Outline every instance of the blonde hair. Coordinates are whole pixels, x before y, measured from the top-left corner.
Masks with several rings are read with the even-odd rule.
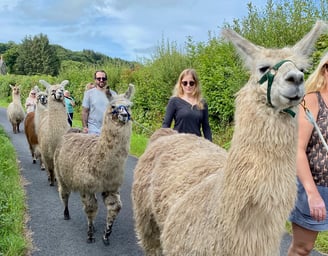
[[[327,51],[320,61],[317,67],[314,71],[308,78],[305,83],[306,91],[306,93],[309,93],[319,91],[326,85],[325,83],[324,74],[326,67],[327,64],[328,66],[328,53]]]
[[[187,75],[192,75],[193,78],[195,82],[193,94],[192,94],[195,98],[197,103],[196,104],[199,109],[204,109],[204,102],[203,104],[201,89],[199,79],[195,70],[190,68],[183,70],[180,74],[176,84],[175,85],[172,96],[175,97],[180,97],[184,94],[182,86],[182,82],[183,78]]]

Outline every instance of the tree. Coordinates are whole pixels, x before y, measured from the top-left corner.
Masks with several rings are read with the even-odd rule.
[[[304,36],[311,28],[314,24],[316,20],[320,19],[325,20],[327,16],[328,2],[327,0],[314,1],[302,0],[282,0],[278,1],[268,0],[265,8],[260,10],[255,7],[251,2],[247,4],[248,10],[248,16],[240,20],[234,18],[233,25],[226,25],[236,31],[249,40],[259,45],[266,47],[283,47],[287,45],[292,45]]]
[[[55,47],[49,44],[49,41],[46,35],[41,34],[38,36],[34,36],[33,38],[30,36],[26,36],[19,48],[19,55],[17,58],[14,73],[24,75],[31,75],[44,74],[53,76],[57,76],[59,72],[60,66],[60,62],[57,56]]]

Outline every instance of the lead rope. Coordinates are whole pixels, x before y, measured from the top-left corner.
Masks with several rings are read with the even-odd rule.
[[[307,108],[305,104],[305,100],[303,100],[303,104],[300,105],[303,107],[303,108],[305,112],[306,116],[308,120],[315,128],[318,133],[320,139],[325,147],[328,153],[328,146],[320,130],[320,129],[316,123],[312,114],[308,108]]]

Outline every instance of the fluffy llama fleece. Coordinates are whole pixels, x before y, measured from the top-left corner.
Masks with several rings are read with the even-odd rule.
[[[21,103],[20,88],[21,87],[17,85],[11,86],[13,85],[8,85],[11,87],[12,93],[12,102],[8,105],[7,110],[7,115],[8,119],[11,124],[13,129],[13,133],[15,133],[15,134],[20,132],[20,123],[22,123],[25,117],[25,112]]]
[[[36,102],[34,121],[36,135],[38,132],[40,126],[40,122],[43,116],[45,111],[43,110],[46,110],[48,105],[48,94],[47,92],[40,91],[36,93],[37,100],[37,104]]]
[[[67,116],[66,109],[64,101],[64,92],[65,86],[69,82],[66,80],[62,81],[61,84],[50,85],[50,84],[43,80],[40,80],[40,83],[44,85],[47,89],[48,97],[48,107],[44,110],[37,133],[40,151],[43,162],[48,173],[48,178],[50,186],[54,186],[55,177],[54,172],[54,153],[57,146],[62,139],[62,136],[68,131],[70,127],[67,120]]]
[[[247,84],[238,92],[236,100],[235,127],[230,149],[227,153],[222,149],[204,139],[186,134],[175,134],[158,138],[150,143],[136,165],[132,193],[135,227],[140,244],[147,255],[168,255],[172,256],[191,255],[242,256],[246,255],[259,256],[279,255],[280,241],[284,231],[285,223],[294,204],[296,196],[296,158],[297,136],[297,119],[291,114],[296,112],[304,94],[304,74],[300,71],[308,67],[308,59],[316,40],[326,26],[324,22],[318,22],[308,34],[294,46],[281,49],[266,49],[255,45],[231,30],[223,30],[223,36],[233,44],[245,61],[245,66],[251,70],[251,77]],[[260,77],[274,75],[273,83],[269,87],[267,81],[259,83]]]
[[[45,168],[42,162],[40,150],[39,148],[37,135],[36,128],[36,117],[39,117],[41,113],[47,106],[47,97],[46,93],[42,92],[40,92],[38,87],[36,85],[34,88],[37,92],[37,102],[36,107],[34,112],[29,112],[26,116],[24,122],[24,129],[27,141],[28,142],[33,161],[35,164],[38,158],[40,160],[40,164],[41,170],[44,170]]]
[[[55,166],[55,172],[58,185],[59,194],[64,205],[64,219],[70,219],[68,207],[68,201],[71,191],[79,191],[88,221],[88,235],[87,242],[91,243],[95,241],[94,234],[94,219],[97,213],[98,207],[96,197],[96,192],[101,192],[104,203],[107,209],[107,217],[103,240],[107,246],[109,243],[109,238],[113,223],[122,206],[119,193],[120,187],[123,181],[125,164],[129,151],[132,126],[130,119],[130,108],[132,104],[130,100],[134,92],[134,86],[130,84],[128,90],[123,94],[115,96],[109,96],[109,104],[105,112],[100,136],[80,133],[68,133],[64,135],[64,139],[57,147],[54,158]]]

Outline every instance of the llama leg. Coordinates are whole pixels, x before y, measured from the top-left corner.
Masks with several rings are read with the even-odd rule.
[[[51,186],[54,186],[55,179],[54,170],[53,169],[49,169],[49,183],[50,181],[49,185]]]
[[[94,243],[95,241],[94,234],[95,230],[93,222],[95,217],[97,214],[98,208],[97,199],[95,194],[84,194],[80,196],[84,207],[84,210],[87,216],[88,222],[88,230],[87,235],[88,233],[87,243]]]
[[[33,160],[33,164],[36,164],[37,158],[35,152],[33,152],[32,155]]]
[[[159,256],[163,255],[162,250],[160,239],[160,231],[158,225],[155,220],[152,213],[148,208],[143,206],[135,208],[135,221],[137,237],[139,241],[139,243],[142,247],[144,249],[145,255],[149,256],[153,255]]]
[[[103,241],[105,245],[109,245],[109,237],[112,231],[112,225],[122,206],[119,193],[117,192],[104,192],[102,193],[103,201],[107,209],[107,217],[106,226],[103,237]]]
[[[64,219],[69,221],[70,217],[68,206],[69,196],[70,196],[70,192],[69,190],[64,188],[64,187],[60,185],[62,184],[58,184],[58,188],[59,194],[64,205]]]

